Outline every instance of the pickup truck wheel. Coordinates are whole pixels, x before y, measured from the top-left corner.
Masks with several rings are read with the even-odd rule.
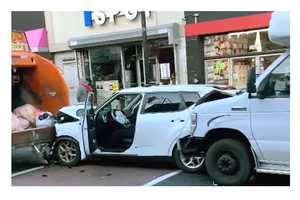
[[[178,167],[183,170],[187,172],[193,173],[195,172],[202,171],[204,168],[204,157],[200,156],[186,156],[180,153],[181,152],[177,149],[175,149],[174,152],[173,157],[176,163],[177,167]]]
[[[208,150],[205,158],[206,162],[206,168],[207,172],[214,182],[220,185],[240,185],[244,184],[248,181],[251,171],[251,163],[248,149],[244,144],[238,141],[231,139],[222,139],[212,144]]]
[[[79,148],[78,144],[73,141],[69,140],[61,140],[56,146],[55,153],[56,151],[56,157],[58,161],[61,165],[68,166],[74,166],[78,164],[81,158],[80,148]]]

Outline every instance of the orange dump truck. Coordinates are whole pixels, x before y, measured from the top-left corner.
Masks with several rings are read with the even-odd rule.
[[[12,61],[11,69],[12,77],[12,112],[17,108],[23,105],[32,105],[37,109],[44,112],[49,112],[54,115],[58,113],[59,109],[64,106],[69,106],[69,101],[68,88],[63,77],[56,66],[52,62],[41,56],[35,53],[30,52],[29,47],[28,47],[25,34],[21,32],[12,32],[12,53],[11,51]],[[55,137],[54,127],[38,128],[33,125],[31,127],[17,131],[12,128],[12,141],[13,149],[26,146],[31,146],[38,151],[37,145],[42,144],[46,144],[52,141]]]

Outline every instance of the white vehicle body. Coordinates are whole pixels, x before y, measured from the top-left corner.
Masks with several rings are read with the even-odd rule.
[[[258,172],[264,173],[283,174],[289,175],[290,171],[290,53],[288,49],[268,67],[259,77],[255,78],[255,68],[252,69],[248,78],[247,91],[233,97],[228,98],[195,105],[190,118],[190,127],[194,126],[194,130],[191,135],[191,138],[200,140],[198,151],[204,152],[206,160],[206,167],[209,174],[213,179],[222,184],[239,184],[244,183],[251,172],[251,168]],[[288,12],[273,12],[270,24],[269,38],[274,42],[284,46],[289,47],[289,16]],[[194,125],[191,123],[192,119],[196,119]]]
[[[76,119],[69,122],[59,123],[55,124],[58,140],[63,139],[70,139],[77,142],[80,148],[81,154],[81,161],[91,155],[119,155],[142,156],[172,156],[172,152],[178,138],[186,136],[190,134],[190,129],[188,129],[187,120],[193,106],[187,107],[187,108],[177,112],[142,113],[143,108],[147,94],[160,93],[171,93],[192,92],[197,94],[201,97],[210,92],[217,89],[211,86],[205,85],[174,85],[172,86],[160,86],[144,87],[124,89],[120,91],[113,96],[102,105],[95,109],[95,117],[107,105],[115,98],[119,95],[138,94],[141,96],[141,103],[139,106],[136,120],[134,137],[131,146],[123,152],[118,152],[106,150],[94,145],[91,136],[88,132],[89,128],[87,124],[87,111],[89,108],[91,99],[87,98],[86,105],[78,105],[62,108],[60,111]]]
[[[254,159],[256,160],[255,169],[258,172],[285,174],[289,174],[290,148],[289,150],[290,138],[290,100],[289,95],[285,97],[274,97],[258,98],[256,94],[251,94],[252,97],[249,98],[249,93],[245,92],[244,93],[228,98],[201,104],[195,107],[193,112],[197,114],[197,127],[193,135],[195,137],[205,138],[209,134],[218,130],[222,130],[223,134],[228,134],[228,137],[235,132],[242,134],[248,141],[250,143]],[[270,73],[276,69],[284,60],[289,59],[289,51],[288,51],[276,60],[256,81],[257,90]]]

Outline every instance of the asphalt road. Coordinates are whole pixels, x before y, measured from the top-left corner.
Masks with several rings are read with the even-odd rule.
[[[12,152],[12,168],[11,170],[13,174],[21,171],[37,167],[42,166],[46,163],[38,157],[38,156],[33,153],[31,148],[29,148],[25,147],[27,148],[16,149],[16,150]]]
[[[43,168],[12,177],[12,185],[15,186],[140,186],[144,185],[165,186],[212,186],[213,182],[205,173],[193,174],[183,172],[178,170],[172,161],[164,159],[150,158],[146,159],[138,158],[97,158],[87,161],[82,161],[79,166],[70,168],[52,164],[48,166],[28,149],[18,150],[13,156],[12,163],[12,173],[15,174],[21,171],[42,166]],[[287,186],[290,184],[290,180],[289,176],[284,176],[260,174],[255,176],[248,184],[250,186]]]

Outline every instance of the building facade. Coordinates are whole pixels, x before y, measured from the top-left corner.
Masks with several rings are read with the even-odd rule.
[[[268,28],[271,15],[270,11],[251,12],[225,11],[188,11],[184,12],[146,12],[147,31],[149,51],[149,84],[202,84],[206,83],[213,84],[229,85],[238,88],[246,88],[247,72],[251,67],[255,67],[258,75],[267,68],[269,64],[279,56],[286,48],[272,43],[268,38]],[[45,12],[45,19],[48,36],[49,48],[55,63],[63,74],[68,84],[72,103],[76,103],[76,93],[80,81],[89,80],[93,83],[97,91],[97,99],[101,102],[114,91],[123,88],[145,85],[146,72],[143,59],[142,37],[141,16],[139,12],[110,12],[98,11],[96,12]]]
[[[53,55],[54,61],[62,71],[69,86],[70,92],[73,97],[72,103],[76,103],[75,95],[80,80],[91,80],[95,85],[97,92],[97,96],[100,101],[110,95],[114,89],[140,86],[145,84],[145,68],[143,60],[141,17],[140,12],[100,12],[45,12],[46,25],[48,32],[49,45],[50,51]],[[149,84],[170,84],[187,83],[186,50],[184,28],[185,23],[184,18],[184,12],[146,12],[147,34],[149,53]]]
[[[49,59],[51,59],[51,56],[49,52],[48,45],[48,41],[45,20],[45,16],[43,11],[12,11],[11,13],[12,31],[15,32],[23,32],[25,33],[27,42],[29,46],[31,52],[34,52],[40,55]],[[11,48],[14,49],[14,47]]]
[[[251,67],[255,67],[258,75],[264,71],[286,48],[275,44],[270,41],[268,37],[268,28],[271,16],[271,12],[232,12],[226,11],[222,12],[218,11],[208,11],[194,12],[185,12],[186,26],[185,25],[187,63],[188,79],[188,83],[203,83],[229,85],[239,89],[246,87],[247,77],[247,72]]]

